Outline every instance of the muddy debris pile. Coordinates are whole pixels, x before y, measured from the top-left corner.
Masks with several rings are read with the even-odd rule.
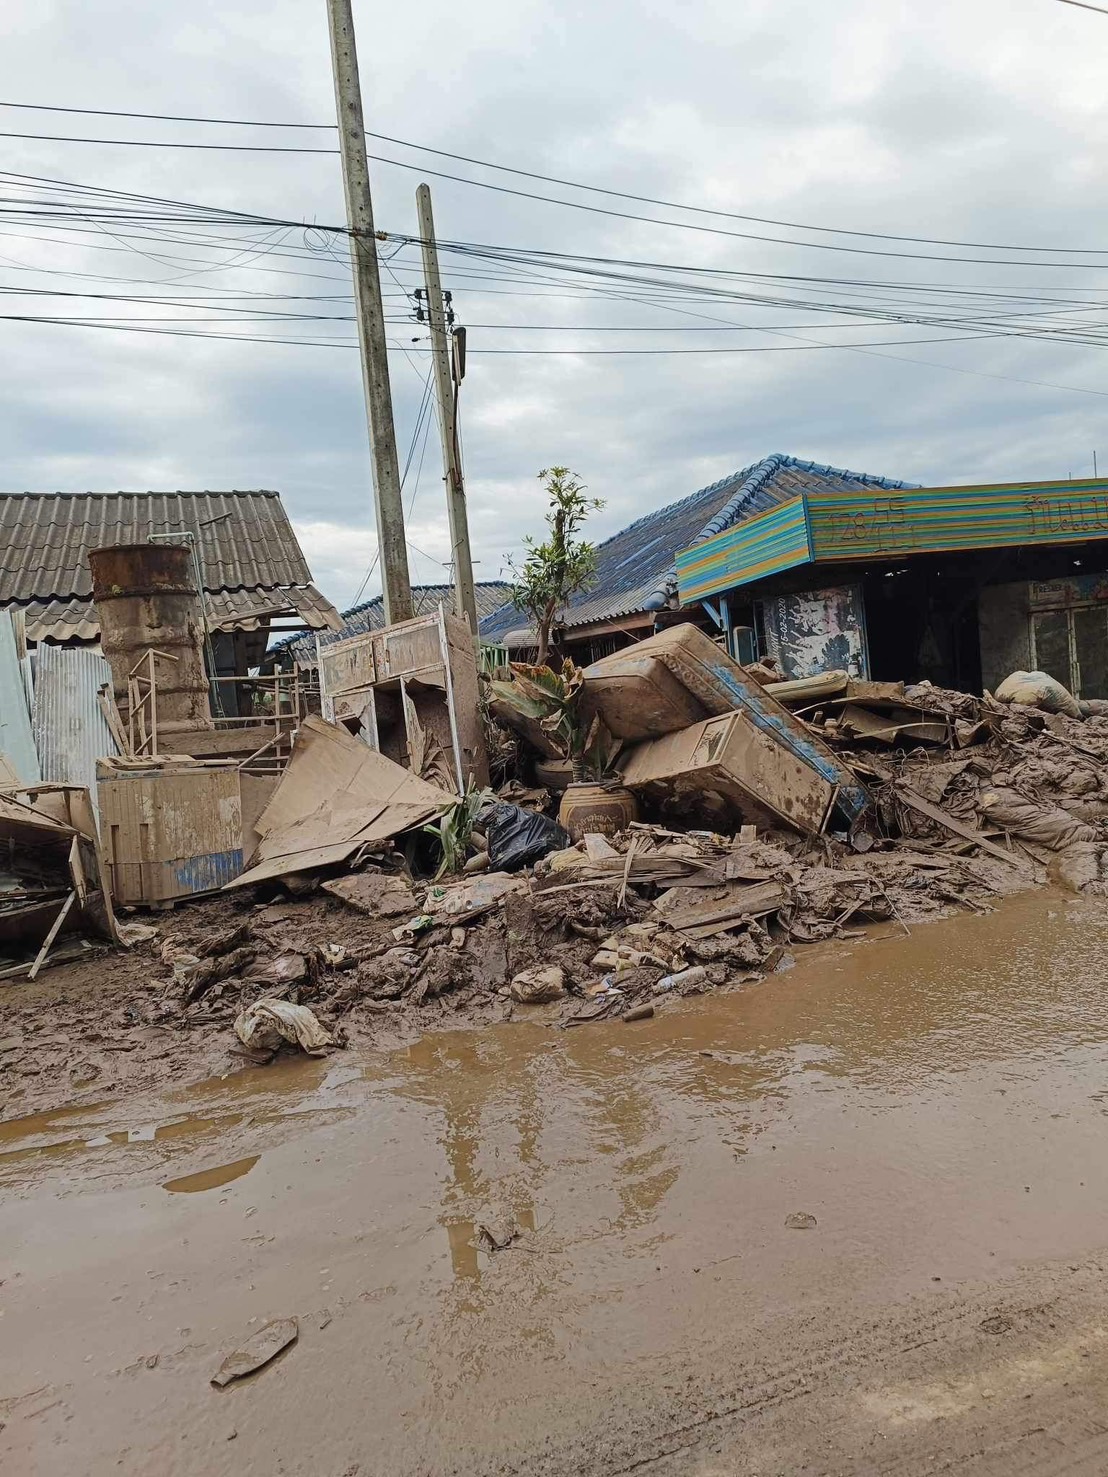
[[[590,833],[581,842],[549,854],[528,873],[491,873],[427,883],[376,869],[357,874],[362,895],[371,887],[388,897],[410,893],[414,912],[368,914],[328,887],[257,905],[240,895],[238,922],[201,932],[205,911],[237,906],[224,899],[183,912],[151,955],[162,965],[143,1022],[176,1031],[233,1026],[262,1003],[305,1006],[336,1045],[439,1025],[529,1019],[567,1028],[606,1018],[640,1019],[676,996],[740,987],[789,967],[795,946],[859,935],[864,925],[879,923],[901,928],[956,908],[983,912],[997,895],[1028,884],[1024,868],[991,857],[963,855],[948,843],[879,840],[860,853],[847,838],[823,837],[818,843],[784,832],[731,837],[700,831],[681,833],[641,821],[610,838]],[[238,1043],[231,1049],[255,1061],[269,1058]]]
[[[678,625],[586,669],[518,667],[492,685],[490,725],[506,734],[499,788],[451,795],[339,725],[307,718],[257,828],[246,869],[220,892],[138,928],[129,952],[58,969],[51,1019],[55,1052],[25,1070],[108,1075],[109,1052],[209,1059],[215,1048],[258,1063],[288,1052],[326,1053],[349,1042],[398,1043],[431,1028],[525,1019],[564,1029],[603,1019],[643,1020],[684,994],[740,988],[789,968],[795,949],[857,937],[874,928],[909,931],[919,922],[955,911],[986,912],[1000,896],[1051,881],[1084,893],[1108,893],[1108,718],[1099,704],[1079,703],[1043,673],[1021,673],[984,698],[923,684],[862,681],[837,671],[785,682],[768,661],[744,669],[696,627]],[[30,996],[11,1059],[44,1026],[37,996]]]

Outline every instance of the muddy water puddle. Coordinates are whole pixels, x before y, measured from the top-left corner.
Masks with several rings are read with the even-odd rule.
[[[0,1187],[18,1188],[35,1183],[39,1173],[51,1164],[69,1177],[119,1178],[183,1156],[211,1155],[231,1135],[260,1137],[275,1142],[309,1122],[316,1123],[342,1118],[359,1100],[343,1090],[364,1082],[363,1068],[342,1061],[329,1063],[291,1058],[261,1072],[238,1072],[151,1099],[117,1100],[49,1111],[0,1123]],[[210,1171],[214,1176],[224,1165],[214,1165]]]
[[[565,1402],[580,1421],[619,1397],[619,1381],[668,1368],[790,1308],[920,1297],[1039,1258],[1082,1255],[1103,1244],[1108,1190],[1100,1170],[1108,1097],[1107,918],[1101,904],[1028,893],[985,917],[957,918],[914,930],[912,937],[861,941],[803,955],[794,971],[740,993],[669,1002],[653,1021],[558,1031],[531,1024],[432,1036],[389,1058],[335,1057],[233,1075],[140,1107],[118,1103],[9,1123],[0,1132],[0,1262],[8,1349],[0,1348],[0,1392],[49,1384],[59,1406],[0,1433],[36,1472],[71,1471],[78,1432],[88,1471],[144,1472],[171,1451],[173,1473],[273,1470],[337,1473],[366,1455],[355,1434],[372,1409],[375,1445],[365,1473],[478,1469],[482,1442],[505,1439],[506,1410],[524,1438],[541,1409],[554,1421]],[[302,1321],[297,1348],[243,1391],[214,1396],[206,1382],[221,1356],[256,1325],[288,1315]],[[113,1433],[142,1410],[148,1425],[122,1455]],[[498,1249],[481,1232],[495,1217],[516,1229]],[[451,1439],[425,1413],[450,1408]],[[53,1332],[64,1325],[81,1335],[61,1349]],[[328,1412],[324,1422],[297,1419],[301,1408]]]

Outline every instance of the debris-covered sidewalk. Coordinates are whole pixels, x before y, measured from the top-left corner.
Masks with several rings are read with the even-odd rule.
[[[785,683],[769,663],[743,668],[697,628],[675,626],[585,670],[520,667],[482,687],[486,744],[497,786],[450,794],[414,719],[394,759],[348,724],[304,715],[288,763],[271,779],[264,809],[237,828],[236,873],[220,892],[101,931],[131,948],[109,954],[86,937],[61,949],[40,979],[7,984],[0,1071],[9,1099],[27,1108],[109,1090],[210,1074],[286,1052],[329,1053],[351,1043],[394,1045],[429,1029],[527,1019],[565,1030],[603,1019],[637,1022],[696,992],[737,989],[789,968],[798,948],[859,936],[873,925],[902,932],[945,912],[986,912],[998,897],[1050,881],[1087,894],[1108,892],[1108,717],[1040,674],[1019,673],[984,699],[921,684],[857,681],[838,671]],[[37,830],[53,826],[45,918],[53,917],[68,893],[91,908],[99,873],[92,816],[66,828],[31,811],[30,790],[9,786],[2,821],[12,880],[1,906],[15,940],[46,863]],[[195,854],[160,861],[168,875],[201,876]],[[56,947],[38,918],[23,959]],[[159,757],[128,760],[138,777],[161,775]],[[101,776],[101,801],[116,779],[115,768]]]
[[[30,1105],[163,1080],[185,1079],[272,1057],[274,1042],[254,1050],[232,1028],[263,999],[307,1007],[334,1044],[396,1045],[426,1030],[527,1019],[566,1029],[600,1019],[633,1019],[671,1007],[674,997],[711,990],[733,990],[787,968],[796,951],[811,943],[858,936],[873,923],[904,931],[945,912],[987,910],[999,896],[1052,880],[1090,893],[1104,890],[1108,718],[1078,720],[919,687],[910,694],[940,721],[970,723],[976,740],[969,748],[852,746],[849,761],[872,787],[875,818],[866,832],[812,835],[744,826],[733,836],[642,821],[609,838],[593,833],[514,873],[487,870],[418,881],[398,850],[385,848],[338,876],[290,874],[287,881],[234,890],[161,917],[130,950],[66,965],[8,992],[1,1068],[10,1099]],[[468,840],[472,859],[484,862],[487,839],[476,826]]]

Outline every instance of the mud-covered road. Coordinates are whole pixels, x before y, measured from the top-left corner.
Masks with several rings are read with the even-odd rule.
[[[790,1477],[794,1474],[1101,1474],[1108,1469],[1108,919],[1102,903],[1035,892],[1011,899],[993,914],[925,925],[911,936],[835,946],[746,992],[679,1002],[652,1021],[564,1030],[521,1024],[427,1038],[400,1054],[279,1063],[154,1098],[133,1098],[7,1122],[0,1130],[0,1469],[39,1476],[405,1477],[495,1473]],[[297,1317],[300,1340],[265,1370],[221,1391],[208,1383],[223,1357],[266,1321]],[[492,1252],[479,1227],[513,1216],[521,1234]]]

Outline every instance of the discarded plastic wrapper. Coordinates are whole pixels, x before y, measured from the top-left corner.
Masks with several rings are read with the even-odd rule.
[[[431,888],[425,901],[427,912],[441,922],[452,922],[479,918],[500,905],[510,895],[526,888],[526,879],[500,872],[486,872],[469,880]]]
[[[700,985],[707,980],[707,970],[701,966],[695,966],[665,976],[657,982],[653,988],[655,993],[662,993],[672,990],[688,989]]]
[[[406,923],[398,926],[391,931],[393,938],[399,941],[414,937],[420,933],[434,926],[435,919],[429,914],[417,915]]]
[[[312,1011],[306,1007],[275,999],[264,998],[248,1006],[235,1020],[234,1029],[238,1037],[249,1050],[276,1051],[284,1041],[296,1045],[308,1053],[317,1052],[333,1044],[333,1037],[322,1026]]]

